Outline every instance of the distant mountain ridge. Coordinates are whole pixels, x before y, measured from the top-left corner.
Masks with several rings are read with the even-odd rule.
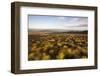
[[[72,33],[78,32],[82,32],[87,33],[89,31],[87,30],[73,30],[61,29],[30,29],[27,31],[32,32],[74,32]]]

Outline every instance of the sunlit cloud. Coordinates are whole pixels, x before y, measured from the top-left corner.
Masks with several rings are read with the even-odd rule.
[[[58,20],[64,20],[66,18],[64,17],[57,17]]]

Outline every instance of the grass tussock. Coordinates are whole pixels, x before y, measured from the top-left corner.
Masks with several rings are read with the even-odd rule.
[[[41,35],[37,34],[36,36],[36,34],[28,35],[28,60],[50,60],[55,59],[53,60],[58,59],[70,59],[83,58],[87,58],[88,56],[88,47],[87,34],[67,34],[63,33],[65,34],[53,34]]]

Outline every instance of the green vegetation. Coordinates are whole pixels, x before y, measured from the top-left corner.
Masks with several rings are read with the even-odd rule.
[[[50,33],[45,35],[43,34],[44,35],[40,34],[42,35],[38,34],[34,34],[30,35],[29,33],[28,38],[28,60],[50,60],[54,59],[52,60],[59,59],[68,59],[83,58],[87,58],[88,56],[88,47],[87,34],[69,34],[65,33],[67,34],[63,33],[59,34],[56,33],[52,34],[54,33]]]

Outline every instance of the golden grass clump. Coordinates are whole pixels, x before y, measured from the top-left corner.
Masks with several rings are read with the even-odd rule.
[[[87,34],[68,34],[63,33],[59,34],[55,34],[41,35],[29,35],[28,38],[29,36],[28,41],[28,60],[45,60],[60,59],[71,59],[84,58],[88,58],[88,47]]]

